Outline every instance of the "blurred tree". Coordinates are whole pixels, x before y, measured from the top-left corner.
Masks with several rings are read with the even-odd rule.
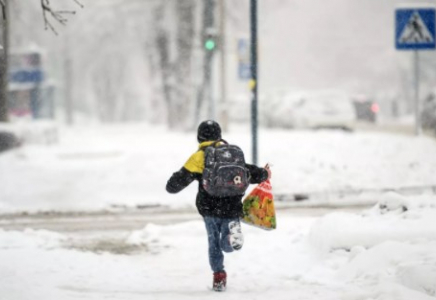
[[[187,1],[176,1],[177,23],[176,46],[178,50],[177,60],[175,66],[176,88],[175,90],[177,94],[171,107],[170,115],[175,118],[176,123],[171,125],[175,126],[186,124],[189,114],[190,103],[193,97],[192,66],[193,48],[194,50],[194,21],[195,1],[191,0]]]
[[[184,1],[162,1],[154,8],[154,39],[154,55],[149,56],[153,70],[160,73],[161,83],[161,89],[166,106],[167,114],[167,122],[170,128],[183,127],[187,125],[189,116],[193,92],[192,67],[192,60],[194,47],[195,29],[195,11],[196,5],[194,0],[186,0]],[[175,13],[176,17],[175,28],[168,28],[168,23],[166,22],[167,14]],[[171,51],[173,44],[176,50],[173,56]],[[153,63],[154,59],[158,63]]]
[[[72,73],[74,86],[71,90],[75,111],[84,113],[92,118],[97,116],[99,121],[110,122],[144,120],[168,123],[170,127],[184,127],[190,115],[192,96],[195,85],[193,78],[194,71],[195,12],[196,0],[176,1],[172,0],[152,1],[125,1],[111,0],[93,2],[68,29],[66,33],[71,44],[65,48],[71,49]],[[61,56],[66,51],[59,49]],[[80,44],[74,43],[80,37]]]
[[[9,41],[9,33],[10,29],[9,22],[9,14],[10,4],[14,1],[10,0],[0,0],[1,14],[1,37],[2,35],[1,44],[0,71],[0,122],[4,122],[8,121],[7,104],[7,82]],[[50,17],[57,22],[63,25],[67,23],[66,15],[76,14],[74,10],[57,10],[52,7],[49,0],[40,0],[40,3],[42,11],[45,29],[51,29],[56,35],[57,32],[51,21]],[[81,7],[84,6],[77,0],[71,0]]]
[[[167,109],[167,120],[170,127],[172,127],[176,124],[174,117],[172,114],[173,110],[171,109],[173,105],[173,90],[172,77],[174,74],[172,71],[172,66],[170,60],[170,48],[169,33],[164,24],[165,8],[168,1],[162,1],[155,9],[154,17],[155,31],[155,35],[154,39],[157,52],[158,70],[161,76],[161,88],[164,99],[166,103]]]

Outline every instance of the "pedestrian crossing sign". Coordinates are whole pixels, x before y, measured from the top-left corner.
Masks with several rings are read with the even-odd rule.
[[[435,22],[435,8],[402,8],[396,10],[396,28],[395,39],[396,49],[403,50],[413,50],[436,49]]]

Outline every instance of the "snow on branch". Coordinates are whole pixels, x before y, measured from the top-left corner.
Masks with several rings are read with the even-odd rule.
[[[70,10],[55,10],[51,7],[50,2],[50,0],[41,0],[41,7],[43,12],[43,16],[45,28],[45,30],[49,29],[53,31],[57,36],[58,34],[55,28],[51,22],[49,16],[59,23],[65,26],[68,20],[66,17],[68,15],[72,15],[76,13],[76,11]],[[71,0],[73,1],[79,6],[82,8],[85,7],[77,0]]]

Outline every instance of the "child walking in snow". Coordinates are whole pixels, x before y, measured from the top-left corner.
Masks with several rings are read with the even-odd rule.
[[[204,184],[203,172],[205,168],[205,150],[209,147],[214,147],[222,140],[220,126],[216,121],[209,120],[201,123],[198,128],[197,137],[199,144],[198,150],[191,156],[180,170],[172,174],[166,185],[166,190],[170,193],[178,193],[195,180],[199,181],[199,187],[196,199],[196,206],[205,223],[208,236],[208,245],[209,261],[213,274],[213,289],[216,291],[225,291],[226,283],[227,276],[224,267],[224,257],[223,252],[230,252],[241,249],[243,244],[243,237],[239,218],[242,216],[242,201],[243,193],[235,196],[222,196],[212,195],[206,191]],[[270,168],[261,168],[249,164],[245,164],[245,168],[248,174],[248,179],[250,184],[260,183],[268,179],[270,175]],[[234,180],[236,182],[241,180],[236,176]]]

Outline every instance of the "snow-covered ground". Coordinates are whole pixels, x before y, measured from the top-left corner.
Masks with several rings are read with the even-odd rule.
[[[266,231],[244,225],[245,245],[241,251],[226,255],[225,265],[228,273],[228,288],[224,295],[210,291],[212,275],[208,265],[206,232],[201,219],[166,225],[148,224],[141,230],[124,233],[120,247],[136,246],[137,252],[120,254],[86,251],[71,247],[70,235],[41,230],[9,231],[0,230],[0,282],[1,298],[10,300],[45,299],[49,300],[88,299],[216,299],[224,297],[228,299],[326,299],[363,300],[367,299],[390,300],[425,300],[436,299],[436,228],[433,223],[436,216],[435,198],[421,198],[411,199],[391,194],[385,201],[362,213],[333,213],[320,218],[294,215],[284,210],[278,211],[278,230]]]
[[[173,172],[179,169],[197,148],[196,134],[192,132],[169,132],[165,127],[156,127],[143,124],[58,128],[59,144],[30,144],[18,150],[0,154],[0,208],[1,212],[49,210],[79,210],[104,209],[112,206],[165,205],[173,208],[184,207],[193,208],[197,185],[193,184],[179,195],[170,195],[165,192],[166,181]],[[306,131],[272,130],[261,129],[259,135],[259,165],[271,163],[273,172],[272,184],[275,194],[316,193],[323,199],[333,192],[365,189],[436,186],[436,141],[427,137],[417,137],[374,132]],[[247,126],[231,126],[229,133],[224,134],[225,139],[242,147],[246,154],[247,160],[251,162],[251,129]],[[357,197],[357,201],[377,202],[379,195],[371,195],[368,200]]]
[[[96,230],[92,232],[58,232],[28,228],[22,231],[0,229],[0,299],[11,300],[44,299],[48,300],[89,299],[216,299],[265,299],[423,300],[436,298],[436,197],[431,191],[427,193],[404,196],[393,192],[374,194],[374,206],[359,213],[340,211],[321,216],[298,215],[289,207],[277,211],[278,229],[272,232],[244,225],[245,243],[242,251],[226,255],[225,263],[228,274],[228,290],[223,294],[210,291],[212,275],[208,265],[206,233],[202,219],[180,220],[165,224],[149,223],[139,230]],[[103,127],[59,128],[59,144],[32,144],[0,155],[0,212],[63,210],[88,211],[124,206],[163,205],[173,208],[193,208],[196,189],[195,183],[178,195],[166,195],[165,184],[169,176],[180,167],[197,146],[193,132],[168,132],[165,128],[131,124]],[[382,133],[260,130],[260,164],[273,163],[273,188],[276,193],[310,193],[367,188],[388,188],[436,185],[436,142],[431,138],[396,135]],[[250,133],[248,128],[234,127],[225,137],[228,141],[239,144],[245,151],[250,162]],[[116,237],[117,251],[110,251],[103,237]],[[1,225],[15,222],[0,216]],[[339,205],[347,198],[329,199]],[[97,246],[84,246],[85,241],[93,241]]]

